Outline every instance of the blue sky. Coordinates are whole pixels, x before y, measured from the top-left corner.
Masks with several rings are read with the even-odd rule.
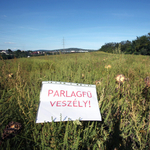
[[[44,49],[51,50],[56,49],[63,48],[63,37],[64,39],[64,48],[70,48],[74,47],[77,48],[92,49],[96,50],[106,43],[111,42],[119,42],[127,40],[135,40],[137,36],[147,35],[150,31],[150,0],[84,0],[0,0],[0,50],[5,49],[10,49],[15,50],[19,49],[24,50],[33,50]]]

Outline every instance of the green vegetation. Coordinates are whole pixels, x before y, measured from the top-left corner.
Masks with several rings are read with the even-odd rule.
[[[67,49],[63,49],[49,50],[39,50],[35,51],[27,50],[29,51],[20,50],[12,51],[11,49],[5,50],[0,50],[0,57],[2,57],[2,59],[10,59],[19,58],[37,56],[52,55],[66,54],[73,53],[79,53],[90,52],[94,52],[94,50],[85,49],[75,48],[65,48]]]
[[[138,54],[145,55],[150,55],[150,33],[147,34],[149,35],[144,35],[140,37],[137,37],[137,39],[132,41],[126,40],[128,41],[123,41],[119,43],[113,43],[115,42],[107,43],[100,48],[99,51],[105,51],[103,52],[113,53],[116,49],[120,48],[121,52],[122,52],[126,54],[133,54],[140,55]]]
[[[95,149],[105,150],[116,149],[147,150],[150,146],[150,87],[145,84],[144,79],[148,76],[150,77],[150,56],[115,54],[110,54],[102,52],[93,52],[91,53],[84,53],[66,54],[35,57],[5,60],[0,60],[0,115],[1,113],[0,122],[0,134],[2,135],[3,131],[8,123],[12,121],[18,122],[22,124],[22,129],[20,133],[13,138],[8,139],[1,143],[0,148],[1,150],[8,149],[14,150],[19,149],[53,149],[57,150],[59,149],[64,150],[68,149],[79,150],[88,149],[86,150]],[[97,86],[97,94],[103,121],[102,122],[82,121],[54,122],[50,123],[36,124],[35,122],[39,101],[40,90],[42,81],[55,81],[72,82],[88,84],[96,83],[96,81],[100,80]],[[118,86],[114,78],[119,74],[123,74],[130,81],[126,81],[121,85]],[[109,65],[112,67],[104,67]]]
[[[10,48],[9,50],[8,48],[7,53],[8,54],[2,53],[0,55],[2,58],[3,59],[9,59],[20,58],[29,56],[31,51],[20,51],[22,50],[12,51]]]

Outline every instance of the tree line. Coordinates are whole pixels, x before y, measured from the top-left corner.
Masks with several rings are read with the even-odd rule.
[[[23,51],[19,50],[13,51],[10,49],[9,49],[5,51],[7,52],[5,53],[0,53],[0,58],[5,59],[9,59],[20,58],[32,56],[41,56],[45,54],[41,53],[37,55],[38,54],[30,50],[26,51]]]
[[[146,34],[148,35],[144,35],[136,38],[136,39],[132,41],[126,40],[128,41],[123,41],[119,43],[112,42],[104,44],[99,50],[100,51],[102,51],[110,53],[120,53],[129,54],[144,55],[150,55],[150,33]]]
[[[6,54],[7,53],[2,53],[0,54],[3,59],[9,59],[18,58],[27,57],[30,53],[32,51],[23,51],[19,50],[13,51],[10,49],[9,48],[6,52],[8,53]]]

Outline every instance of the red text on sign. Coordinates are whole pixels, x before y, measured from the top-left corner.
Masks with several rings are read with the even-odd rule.
[[[92,93],[89,91],[85,92],[87,91],[75,91],[77,92],[74,91],[70,92],[63,90],[58,90],[54,91],[51,89],[49,90],[48,91],[48,96],[57,97],[86,97],[86,96],[90,98],[92,98]]]
[[[76,101],[78,100],[71,101],[67,100],[69,101],[63,100],[65,101],[50,101],[50,103],[51,107],[55,107],[53,106],[60,107],[91,107],[90,102],[91,101],[86,100],[88,101]]]

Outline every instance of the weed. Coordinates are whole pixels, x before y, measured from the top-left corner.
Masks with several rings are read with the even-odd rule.
[[[33,57],[29,59],[25,58],[8,60],[0,60],[0,115],[1,113],[0,122],[0,127],[1,137],[7,124],[12,121],[21,123],[22,129],[20,133],[15,136],[15,137],[1,143],[0,149],[79,149],[100,149],[104,150],[111,149],[148,149],[150,146],[150,115],[149,86],[150,66],[149,68],[150,60],[148,56],[135,56],[120,54],[119,47],[114,52],[115,54],[109,54],[102,52],[82,53],[47,56]],[[35,120],[39,103],[39,98],[42,81],[49,81],[49,80],[90,84],[96,84],[98,100],[102,116],[102,122],[82,121],[54,122],[50,123],[36,124]],[[117,92],[115,92],[116,83],[115,78],[120,73],[119,84],[117,82]],[[129,81],[122,83],[121,77],[126,77]]]

